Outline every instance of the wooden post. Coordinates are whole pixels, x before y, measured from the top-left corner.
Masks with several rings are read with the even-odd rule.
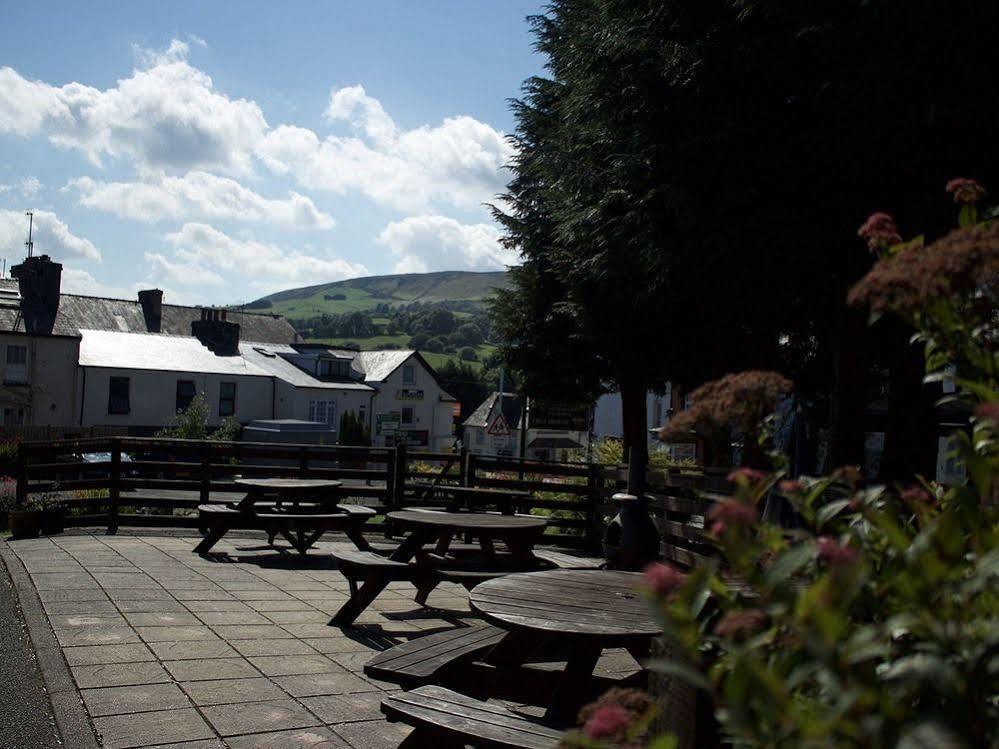
[[[110,503],[109,510],[109,520],[107,532],[111,536],[117,533],[118,525],[121,473],[121,441],[117,438],[112,438],[111,445],[111,456],[109,498]]]
[[[15,506],[19,509],[23,508],[27,498],[27,463],[26,446],[22,443],[18,443],[16,471],[17,473],[16,477],[17,481],[16,489]]]
[[[385,459],[385,492],[384,499],[385,515],[393,509],[392,505],[395,495],[396,468],[397,452],[394,448],[387,451]],[[389,522],[386,517],[383,523],[384,534],[385,538],[391,538],[391,528]]]
[[[476,457],[477,457],[475,453],[468,453],[463,486],[471,487],[475,485]]]
[[[405,497],[405,488],[408,471],[408,463],[407,448],[405,442],[396,446],[396,476],[394,488],[393,509],[402,509]]]
[[[588,501],[586,513],[586,545],[592,551],[599,549],[600,535],[598,506],[601,502],[599,480],[601,468],[598,464],[588,463],[587,496]]]
[[[200,471],[199,504],[206,504],[210,502],[211,482],[211,471],[212,443],[205,441],[200,447]]]
[[[301,446],[299,449],[299,477],[304,479],[308,477],[309,465],[309,452],[307,446]]]
[[[463,445],[459,451],[459,469],[458,484],[461,486],[467,486],[466,479],[467,462],[469,453],[467,447]]]

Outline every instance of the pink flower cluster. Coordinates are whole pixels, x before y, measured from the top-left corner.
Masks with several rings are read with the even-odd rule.
[[[763,629],[769,621],[769,616],[761,609],[749,609],[742,611],[731,611],[725,614],[714,627],[714,633],[722,637],[736,637]]]
[[[637,749],[646,746],[648,718],[655,707],[650,697],[641,691],[630,689],[613,688],[602,695],[597,701],[586,706],[580,711],[579,720],[583,727],[581,732],[592,741],[608,741],[617,746]]]
[[[999,424],[999,401],[984,403],[978,405],[975,410],[975,416],[980,420],[985,420]]]
[[[729,473],[727,477],[728,481],[735,483],[744,482],[751,486],[759,483],[767,478],[767,473],[760,470],[747,467],[740,467]]]
[[[755,506],[738,500],[720,500],[711,507],[707,515],[707,519],[711,523],[710,528],[711,534],[717,537],[722,536],[728,527],[746,527],[751,526],[758,520],[758,514]]]
[[[787,495],[794,495],[802,493],[805,487],[801,481],[793,479],[787,479],[780,481],[779,488],[781,492]]]
[[[946,191],[952,194],[955,203],[964,204],[972,204],[976,203],[984,197],[987,193],[984,187],[974,179],[968,178],[953,178],[946,185]]]
[[[845,566],[855,564],[859,557],[858,550],[848,545],[844,544],[829,536],[822,536],[817,539],[817,544],[818,558],[831,566]]]
[[[857,232],[858,236],[866,240],[869,248],[873,253],[891,245],[900,243],[902,239],[894,219],[889,214],[882,212],[877,212],[870,215]]]
[[[660,598],[667,598],[682,586],[688,577],[671,565],[658,563],[652,563],[645,568],[644,573],[645,580],[650,589]]]
[[[924,487],[917,485],[912,485],[901,491],[900,495],[903,500],[910,504],[929,504],[934,502],[934,498]]]
[[[592,713],[584,725],[583,730],[584,734],[591,739],[598,740],[619,735],[627,728],[633,716],[623,707],[615,704],[607,704],[599,707]]]

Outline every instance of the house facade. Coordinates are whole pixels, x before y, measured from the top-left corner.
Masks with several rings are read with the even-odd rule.
[[[568,462],[579,457],[580,451],[585,450],[589,443],[588,430],[539,427],[532,426],[532,413],[529,407],[526,415],[527,433],[522,435],[525,424],[524,401],[519,395],[508,393],[492,392],[463,423],[463,444],[471,452],[477,454],[516,457],[523,455],[526,459],[560,462]]]

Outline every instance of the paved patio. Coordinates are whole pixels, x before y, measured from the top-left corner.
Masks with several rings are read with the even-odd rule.
[[[347,598],[347,581],[331,567],[329,554],[339,542],[321,542],[306,559],[278,553],[255,538],[226,538],[209,560],[194,554],[195,536],[62,535],[45,538],[5,542],[26,568],[101,745],[108,749],[155,748],[291,749],[295,747],[395,749],[410,729],[384,721],[378,708],[384,693],[397,687],[365,677],[361,669],[372,653],[424,633],[460,626],[472,619],[463,588],[442,584],[430,596],[428,609],[413,603],[413,588],[405,583],[392,584],[350,629],[332,627],[326,622]],[[602,670],[623,673],[635,666],[610,659]]]

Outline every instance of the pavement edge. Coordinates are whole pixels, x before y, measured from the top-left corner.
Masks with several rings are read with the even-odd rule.
[[[0,541],[0,560],[14,584],[20,608],[34,649],[58,730],[66,749],[100,749],[99,743],[59,645],[51,628],[36,590],[23,564],[4,539]]]

